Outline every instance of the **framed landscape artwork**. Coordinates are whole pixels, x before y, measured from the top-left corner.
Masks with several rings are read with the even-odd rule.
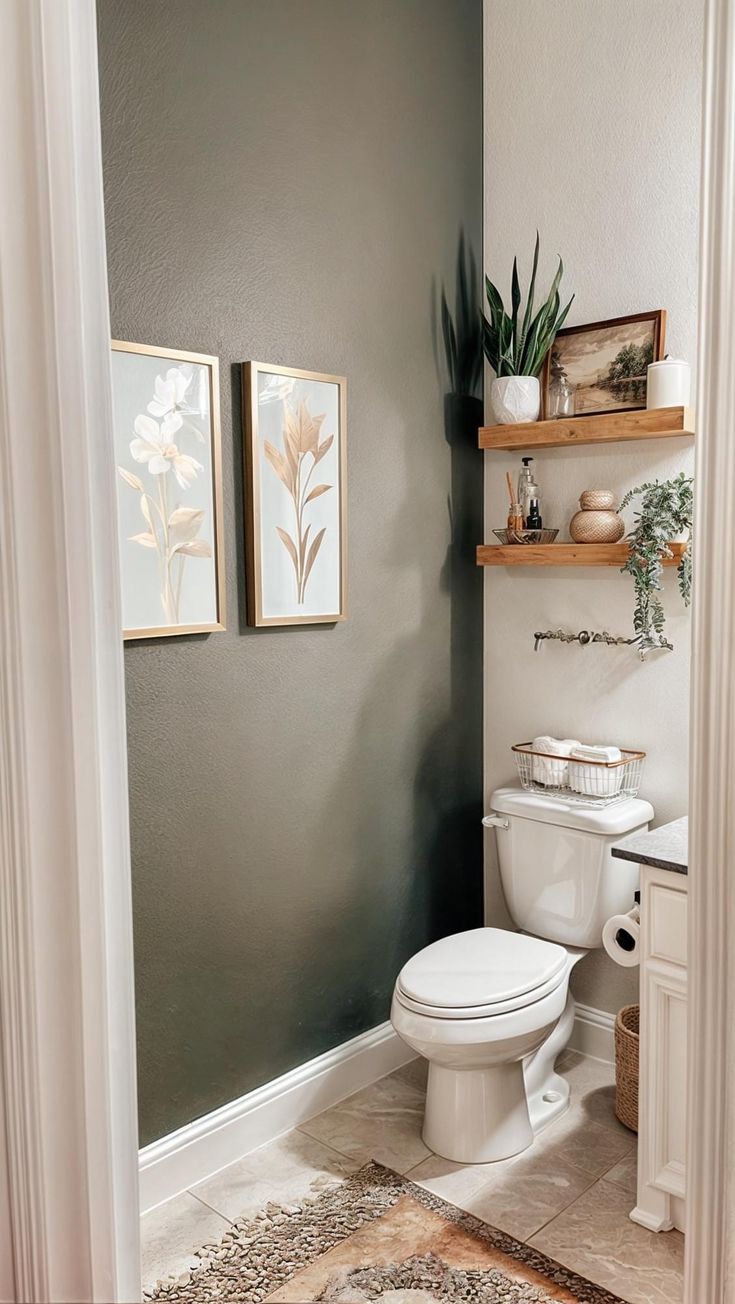
[[[249,361],[243,364],[243,407],[245,450],[247,557],[247,622],[256,626],[337,622],[346,617],[346,380],[342,377]]]
[[[661,309],[586,325],[564,328],[558,332],[543,368],[541,389],[544,413],[548,411],[548,391],[553,379],[565,379],[574,389],[574,416],[646,408],[647,365],[664,357],[666,313]]]
[[[159,637],[224,630],[225,613],[218,363],[217,357],[113,340],[112,359],[114,448],[118,474],[118,524],[124,639]]]

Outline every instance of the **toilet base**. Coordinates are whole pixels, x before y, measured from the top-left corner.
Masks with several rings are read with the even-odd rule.
[[[555,1062],[567,1047],[573,1030],[575,1014],[575,1004],[572,994],[568,993],[565,1009],[555,1028],[538,1049],[524,1061],[524,1081],[533,1135],[537,1134],[568,1110],[570,1094],[569,1083],[555,1071]]]
[[[500,1063],[489,1068],[453,1070],[430,1061],[423,1138],[428,1148],[442,1157],[460,1163],[474,1164],[498,1161],[519,1153],[532,1143],[534,1132],[529,1115],[522,1061]]]
[[[430,1060],[423,1134],[424,1143],[435,1153],[454,1162],[472,1164],[496,1162],[520,1153],[532,1144],[534,1137],[565,1113],[569,1106],[570,1094],[569,1083],[555,1071],[555,1061],[567,1046],[574,1026],[575,1002],[568,992],[563,1013],[537,1050],[524,1058],[483,1068],[452,1069]],[[584,953],[572,955],[572,964]]]

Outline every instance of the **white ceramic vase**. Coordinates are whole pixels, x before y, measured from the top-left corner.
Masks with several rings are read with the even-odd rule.
[[[510,376],[495,379],[492,383],[490,396],[492,409],[496,420],[499,424],[514,424],[537,421],[540,410],[540,387],[538,378],[530,376]]]

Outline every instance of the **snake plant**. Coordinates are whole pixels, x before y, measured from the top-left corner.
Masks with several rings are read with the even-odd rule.
[[[486,358],[495,371],[498,378],[509,376],[537,376],[556,334],[566,318],[574,295],[561,312],[559,289],[563,272],[563,264],[560,257],[558,268],[547,297],[542,307],[533,315],[535,286],[539,254],[539,236],[537,231],[532,271],[524,313],[520,318],[522,298],[516,257],[514,258],[511,283],[511,314],[506,313],[500,293],[486,276],[486,291],[489,308],[489,319],[483,315],[483,345]]]
[[[640,495],[640,504],[636,513],[633,530],[627,534],[625,540],[629,546],[629,555],[621,571],[632,575],[635,591],[634,628],[642,658],[648,650],[661,649],[672,650],[672,645],[664,636],[665,615],[661,599],[663,559],[672,556],[668,541],[686,532],[687,547],[677,566],[678,584],[685,607],[690,604],[692,570],[691,547],[693,508],[693,480],[681,473],[672,479],[662,482],[645,483],[629,491],[621,502],[621,510]]]

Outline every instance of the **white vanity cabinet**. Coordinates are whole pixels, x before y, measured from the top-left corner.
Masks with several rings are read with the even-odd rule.
[[[640,1034],[639,1125],[637,1202],[630,1218],[652,1231],[684,1229],[686,1126],[687,964],[687,875],[642,863],[640,867],[641,907]]]

